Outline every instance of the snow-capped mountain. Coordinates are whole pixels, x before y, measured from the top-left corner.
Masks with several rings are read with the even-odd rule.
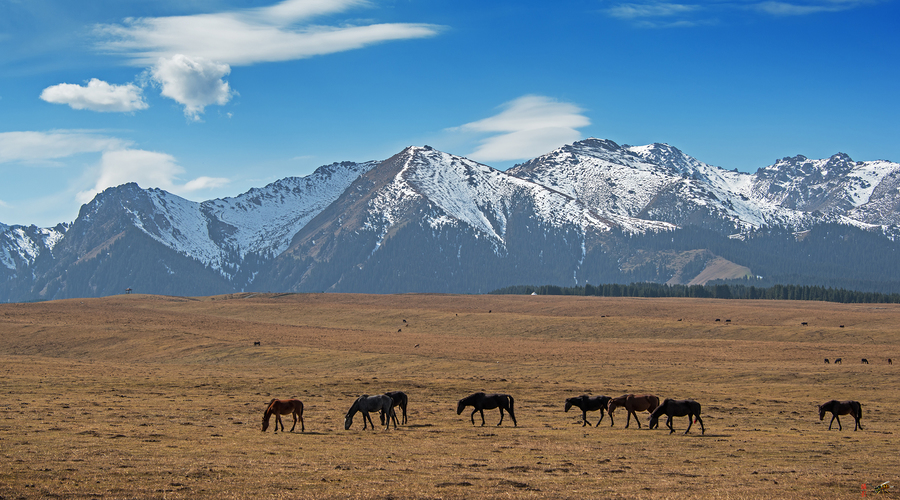
[[[725,231],[745,231],[767,226],[784,226],[800,230],[825,221],[889,226],[896,223],[897,212],[891,213],[897,202],[896,178],[900,165],[886,161],[854,162],[846,155],[840,153],[823,160],[809,160],[801,156],[783,159],[752,174],[731,171],[703,163],[666,144],[655,144],[644,146],[621,146],[609,140],[588,139],[561,148],[510,169],[510,174],[548,186],[581,200],[589,206],[642,219],[668,222],[679,226],[702,225]]]
[[[900,217],[900,164],[884,161],[856,162],[841,153],[826,159],[784,158],[751,174],[710,166],[668,145],[621,146],[609,140],[589,139],[568,145],[503,172],[465,158],[424,147],[411,147],[384,161],[327,164],[308,176],[287,178],[233,197],[196,203],[163,191],[127,184],[106,190],[82,208],[75,222],[48,228],[0,225],[0,300],[33,300],[118,293],[127,288],[154,293],[196,295],[248,290],[401,292],[405,291],[480,292],[512,284],[581,284],[629,280],[688,281],[701,272],[705,262],[723,258],[708,251],[711,239],[737,234],[754,235],[767,228],[784,228],[788,234],[829,223],[876,230],[890,244]],[[677,248],[675,236],[692,227],[708,231]],[[657,235],[671,233],[670,249],[661,249]],[[750,262],[735,262],[731,269],[752,268]]]

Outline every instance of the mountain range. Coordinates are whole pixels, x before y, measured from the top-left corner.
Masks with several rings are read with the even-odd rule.
[[[886,161],[856,162],[842,152],[818,161],[799,156],[782,159],[751,174],[708,165],[668,145],[627,146],[603,139],[589,139],[568,145],[504,171],[428,147],[410,147],[383,161],[333,163],[319,168],[307,177],[289,177],[231,198],[193,202],[159,189],[143,189],[133,183],[107,189],[82,207],[75,221],[50,228],[0,225],[0,301],[31,301],[137,292],[177,295],[206,295],[241,291],[398,293],[407,292],[481,293],[516,284],[578,285],[617,282],[703,283],[717,279],[826,285],[882,291],[900,291],[900,270],[894,262],[900,203],[900,164]]]

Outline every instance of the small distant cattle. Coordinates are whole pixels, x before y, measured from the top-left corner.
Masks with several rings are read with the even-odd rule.
[[[730,323],[731,321],[731,319],[726,319],[725,321],[726,323]]]
[[[259,341],[255,341],[254,344],[254,346],[261,346],[261,342]]]
[[[892,364],[892,359],[890,358],[888,358],[888,363],[889,365]]]
[[[801,325],[804,326],[808,326],[808,322],[802,322]]]
[[[842,358],[837,358],[834,360],[834,364],[842,364]]]
[[[846,326],[842,324],[843,325],[839,325],[839,328],[843,328]]]
[[[861,363],[864,364],[869,364],[869,362],[866,358],[862,358]]]
[[[824,361],[825,364],[829,364],[829,359],[827,358],[825,358]]]
[[[398,333],[402,332],[402,328],[400,329],[398,329]]]
[[[720,322],[721,320],[720,318],[716,318],[715,321],[716,322]]]

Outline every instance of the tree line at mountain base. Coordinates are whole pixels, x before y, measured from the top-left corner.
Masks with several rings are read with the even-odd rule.
[[[824,301],[842,303],[900,303],[900,293],[889,293],[867,292],[803,285],[777,285],[766,287],[721,284],[707,285],[671,285],[655,283],[632,283],[627,285],[621,284],[611,284],[565,287],[552,285],[532,286],[523,285],[506,287],[489,292],[493,294],[598,296],[605,297],[663,297],[784,300],[797,300]]]

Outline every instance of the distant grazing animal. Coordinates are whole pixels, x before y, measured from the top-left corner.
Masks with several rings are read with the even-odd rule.
[[[301,432],[305,432],[305,428],[303,416],[303,404],[300,400],[292,399],[286,400],[272,399],[267,406],[263,416],[262,427],[262,431],[265,432],[269,425],[270,417],[274,414],[276,418],[274,431],[277,432],[280,424],[283,433],[284,427],[281,417],[283,415],[292,414],[293,420],[293,425],[290,432],[294,431],[298,418],[301,424]]]
[[[458,403],[457,412],[458,416],[468,406],[474,407],[471,416],[472,425],[475,425],[474,416],[475,412],[481,412],[482,426],[486,425],[483,410],[499,408],[500,412],[500,420],[496,426],[501,426],[504,416],[504,409],[508,412],[514,423],[514,427],[518,425],[514,413],[514,398],[506,394],[486,394],[483,392],[477,392],[460,400]]]
[[[801,325],[804,326],[808,326],[808,322],[802,322]]]
[[[715,320],[716,322],[720,322],[721,320],[720,318],[716,318]]]
[[[846,326],[842,324],[843,325],[839,325],[840,328],[844,328]]]
[[[892,359],[890,358],[888,358],[888,364],[892,364]]]
[[[862,358],[861,363],[864,364],[869,364],[869,362],[866,358]]]
[[[842,358],[836,358],[834,362],[834,364],[842,364]]]
[[[843,430],[839,419],[839,415],[845,415],[850,414],[855,420],[855,426],[854,430],[863,430],[860,421],[862,415],[861,404],[856,401],[842,401],[832,400],[818,406],[819,411],[820,421],[824,420],[825,412],[831,412],[833,416],[829,425],[830,431],[833,423],[836,419],[839,425],[839,430]]]
[[[695,401],[690,399],[682,400],[667,399],[652,412],[649,418],[649,428],[652,429],[658,427],[658,420],[660,416],[664,414],[667,416],[666,425],[670,430],[670,434],[675,432],[672,423],[672,416],[688,416],[688,426],[684,434],[688,433],[694,421],[699,422],[701,426],[701,433],[705,435],[705,428],[700,417],[701,409],[701,405]]]
[[[254,346],[261,346],[261,342],[259,341],[255,341],[254,344]]]
[[[651,412],[659,406],[659,397],[652,395],[639,395],[630,394],[611,399],[608,403],[607,411],[611,420],[611,426],[614,426],[613,413],[617,407],[626,407],[628,417],[625,428],[629,427],[632,413],[640,429],[641,425],[636,412],[641,411],[646,411]]]
[[[825,364],[829,364],[829,359],[827,358],[825,358],[824,362]]]
[[[586,412],[600,410],[600,419],[598,420],[597,427],[602,421],[605,415],[605,410],[607,405],[611,398],[607,396],[596,396],[582,395],[577,397],[567,398],[565,402],[565,412],[568,412],[571,407],[575,406],[582,410],[583,426],[587,425],[591,426],[586,417]]]
[[[394,414],[393,417],[395,426],[396,428],[397,422],[396,412],[393,408],[396,407],[400,407],[402,411],[402,424],[407,424],[407,413],[408,397],[403,391],[391,391],[391,392],[384,393],[392,399],[392,409]],[[382,410],[380,414],[381,423],[384,424],[385,414]]]
[[[376,429],[368,412],[380,411],[396,419],[392,407],[393,402],[390,396],[382,394],[374,396],[363,395],[357,398],[349,410],[345,417],[345,431],[351,427],[354,415],[358,412],[362,412],[363,416],[364,426],[363,430],[367,429],[367,422],[372,425],[372,430]],[[389,430],[391,421],[391,417],[385,420],[385,430]],[[395,421],[395,429],[397,425]]]

